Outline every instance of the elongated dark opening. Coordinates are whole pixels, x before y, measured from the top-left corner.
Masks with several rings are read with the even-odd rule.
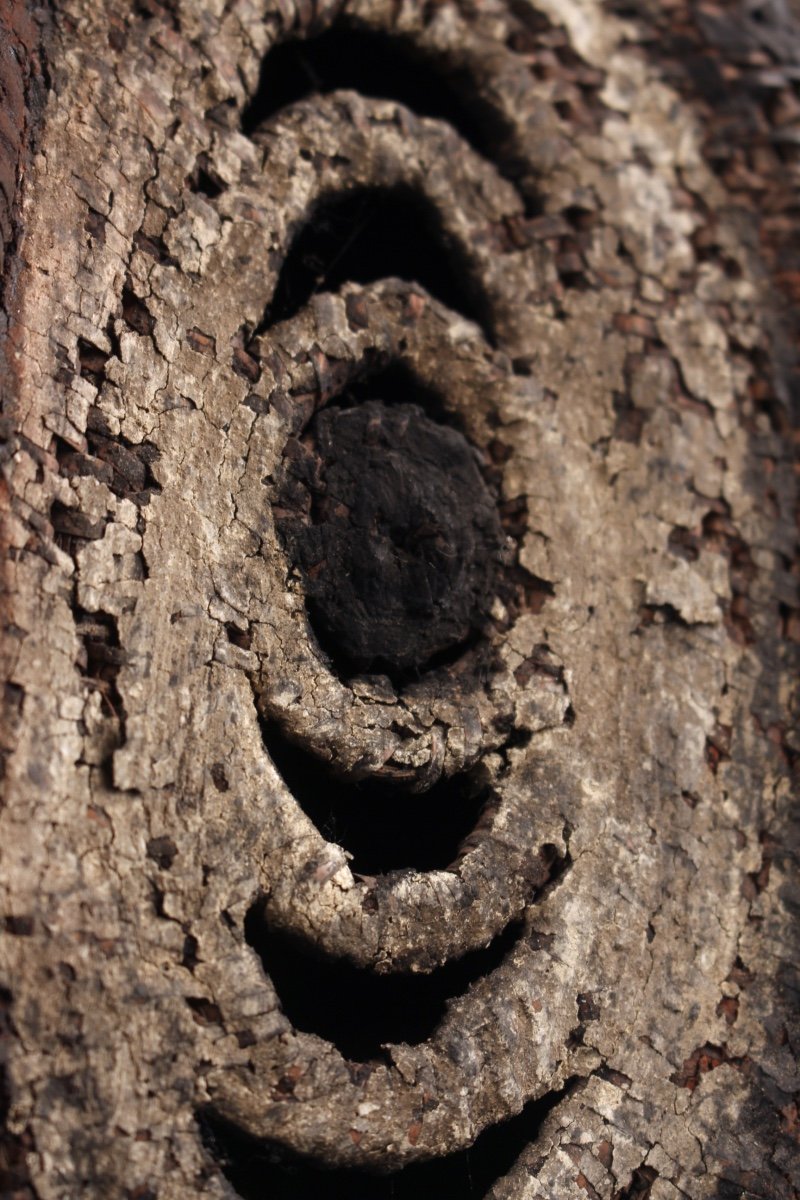
[[[485,948],[475,951],[428,974],[379,975],[341,960],[322,958],[292,937],[269,928],[260,901],[250,908],[245,923],[245,936],[249,945],[257,952],[276,989],[283,1012],[297,1030],[315,1034],[334,1044],[346,1059],[359,1063],[384,1059],[383,1045],[400,1043],[419,1044],[429,1039],[444,1016],[447,1000],[462,995],[470,985],[498,967],[514,945],[520,931],[519,923],[512,923]]]
[[[461,414],[446,406],[442,393],[434,387],[424,383],[402,360],[389,362],[367,371],[352,382],[338,395],[328,403],[327,407],[338,407],[349,408],[379,396],[386,404],[394,405],[412,402],[421,407],[429,418],[464,432]]]
[[[352,1200],[470,1200],[479,1200],[509,1171],[522,1152],[538,1135],[545,1119],[556,1106],[573,1092],[581,1082],[573,1078],[560,1090],[528,1103],[517,1116],[487,1129],[468,1148],[382,1177],[353,1170],[327,1170],[320,1164],[299,1159],[287,1160],[281,1147],[252,1138],[209,1110],[199,1115],[199,1121],[204,1144],[238,1194],[245,1200]]]
[[[513,134],[510,124],[484,96],[471,70],[423,54],[409,38],[340,24],[314,37],[287,40],[275,46],[264,58],[257,93],[242,115],[242,130],[248,135],[281,110],[308,97],[348,88],[370,98],[394,100],[421,116],[443,120],[450,124],[475,151],[494,163],[500,173],[514,182],[522,172],[507,148]]]
[[[334,777],[327,766],[289,741],[274,722],[264,722],[261,729],[265,747],[296,801],[328,841],[336,842],[352,854],[351,868],[356,874],[375,875],[402,869],[431,870],[447,868],[457,857],[462,842],[473,832],[491,795],[476,773],[468,772],[442,780],[423,794],[413,794],[375,779],[355,782]]]
[[[296,314],[315,293],[335,291],[348,281],[364,284],[392,276],[418,283],[446,306],[476,322],[490,338],[492,323],[487,300],[461,249],[448,238],[436,208],[410,187],[390,188],[359,188],[322,197],[297,233],[282,267],[275,292],[259,327],[261,331]]]

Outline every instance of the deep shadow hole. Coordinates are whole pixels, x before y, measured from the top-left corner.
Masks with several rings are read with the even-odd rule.
[[[327,407],[353,408],[367,400],[378,399],[387,404],[415,404],[420,406],[429,418],[465,433],[464,425],[460,413],[447,409],[441,392],[426,384],[402,361],[392,361],[387,363],[382,362],[353,381],[336,397],[328,402]]]
[[[490,341],[492,325],[488,304],[461,249],[448,240],[435,207],[411,188],[360,188],[322,198],[297,232],[281,269],[275,292],[257,332],[296,314],[315,293],[338,290],[346,281],[365,284],[392,276],[418,283],[439,301],[479,324]]]
[[[525,1105],[519,1115],[483,1131],[470,1148],[423,1163],[415,1164],[390,1175],[375,1175],[357,1171],[327,1170],[312,1162],[287,1159],[281,1147],[254,1139],[207,1109],[198,1118],[204,1144],[242,1200],[434,1200],[481,1200],[496,1181],[509,1171],[521,1153],[537,1137],[548,1114],[582,1082],[572,1077],[562,1089]]]
[[[481,781],[478,772],[466,772],[440,781],[423,794],[413,794],[382,781],[366,780],[359,782],[337,779],[329,767],[288,740],[275,722],[262,722],[262,738],[270,757],[297,802],[327,840],[338,843],[352,855],[351,868],[355,874],[374,875],[402,869],[430,870],[444,869],[456,860],[462,842],[476,829],[491,793]]]
[[[448,999],[462,995],[471,984],[498,968],[520,935],[521,922],[510,923],[489,945],[426,974],[379,975],[339,959],[323,958],[291,936],[270,928],[264,916],[263,902],[257,901],[249,910],[244,925],[246,941],[258,954],[275,987],[283,1011],[296,1030],[313,1033],[334,1044],[347,1060],[357,1063],[385,1060],[384,1044],[419,1044],[429,1039],[444,1016]]]
[[[493,163],[501,174],[515,185],[528,168],[508,150],[513,138],[512,126],[482,94],[472,71],[438,62],[421,52],[410,39],[395,35],[340,25],[312,38],[286,40],[272,48],[263,61],[257,93],[242,115],[242,131],[249,136],[262,123],[286,107],[308,97],[343,89],[354,90],[365,96],[399,102],[418,115],[442,120],[451,125],[474,150]],[[531,197],[529,215],[535,215],[541,205]]]
[[[261,124],[283,109],[308,97],[338,90],[354,90],[365,96],[396,101],[413,110],[416,114],[445,121],[458,130],[469,144],[485,153],[505,130],[502,121],[486,102],[475,94],[466,101],[459,94],[458,81],[466,92],[465,81],[438,67],[416,49],[411,40],[395,35],[340,25],[311,38],[290,39],[274,46],[264,58],[257,93],[242,114],[241,130],[248,136]]]

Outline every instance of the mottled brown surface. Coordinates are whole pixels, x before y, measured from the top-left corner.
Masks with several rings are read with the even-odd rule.
[[[464,1196],[666,1200],[795,1196],[798,1187],[794,833],[789,797],[798,746],[792,695],[798,641],[793,474],[788,418],[794,371],[785,308],[755,216],[707,147],[708,113],[652,47],[647,28],[592,0],[459,8],[361,0],[311,11],[251,1],[138,5],[67,0],[59,6],[51,92],[37,156],[26,174],[6,349],[16,379],[4,463],[6,559],[0,944],[10,1132],[19,1184],[38,1197]],[[414,402],[473,444],[513,552],[477,643],[414,677],[336,671],[310,632],[304,585],[276,530],[287,455],[316,412],[398,370],[414,380]],[[463,788],[475,825],[444,857],[362,874],[335,812],[300,794],[307,786],[360,789],[395,808],[407,798],[421,846]],[[294,92],[270,106],[270,45],[339,29],[337,71],[310,53],[324,96]],[[374,55],[370,73],[345,47],[354,22]],[[424,62],[413,93],[391,61]],[[377,825],[369,850],[378,866],[391,858]],[[791,90],[790,66],[776,53],[769,65]],[[344,1017],[314,1016],[335,993]],[[399,257],[381,221],[407,239]]]

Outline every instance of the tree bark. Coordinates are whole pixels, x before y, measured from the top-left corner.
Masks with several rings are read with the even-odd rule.
[[[0,1188],[13,1197],[261,1197],[722,1198],[798,1196],[795,817],[788,802],[799,745],[792,688],[799,631],[791,406],[798,387],[791,306],[797,295],[797,31],[784,4],[614,4],[593,0],[451,3],[61,0],[54,11],[1,4],[0,234],[3,240],[3,660],[0,961],[4,1062]]]

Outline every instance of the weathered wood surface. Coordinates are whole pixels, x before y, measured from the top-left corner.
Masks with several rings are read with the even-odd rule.
[[[787,304],[798,279],[791,236],[797,108],[791,18],[776,4],[759,25],[748,13],[636,4],[622,16],[595,0],[456,6],[358,0],[336,5],[65,0],[46,21],[43,59],[30,32],[20,33],[17,121],[3,141],[3,194],[16,179],[16,226],[0,211],[6,254],[4,366],[3,806],[0,815],[7,1192],[26,1197],[186,1197],[396,1194],[514,1197],[790,1197],[798,1194],[796,974],[790,920],[798,906],[789,782],[798,747],[791,693],[799,632],[789,406],[796,385]],[[407,396],[469,439],[505,532],[495,596],[479,635],[414,677],[401,653],[352,677],[321,649],[304,602],[303,573],[286,553],[287,479],[313,477],[313,413],[349,393],[395,402],[398,363]],[[425,1033],[360,1052],[326,1020],[327,994],[290,1000],[310,948],[345,967],[356,1026],[377,977],[434,1014]],[[441,1176],[397,1172],[460,1150],[528,1105],[512,1158],[448,1194]],[[297,63],[264,58],[275,43],[332,30],[328,95],[300,94]],[[323,817],[329,802],[386,805],[367,852]],[[291,257],[309,223],[324,243],[326,219],[343,245],[320,264]],[[685,47],[720,71],[717,104],[677,68]],[[427,854],[457,805],[477,804],[473,830]],[[358,260],[348,249],[372,214],[390,223]],[[336,231],[334,197],[363,198],[367,214]],[[312,1176],[313,1165],[389,1172],[388,1180]],[[285,104],[269,114],[271,66],[291,80]],[[685,41],[651,49],[666,9]],[[734,95],[747,136],[716,129]],[[390,844],[406,810],[415,824],[410,851]],[[52,89],[34,141],[33,134],[44,60]],[[289,1151],[311,1160],[294,1174],[272,1161]]]

